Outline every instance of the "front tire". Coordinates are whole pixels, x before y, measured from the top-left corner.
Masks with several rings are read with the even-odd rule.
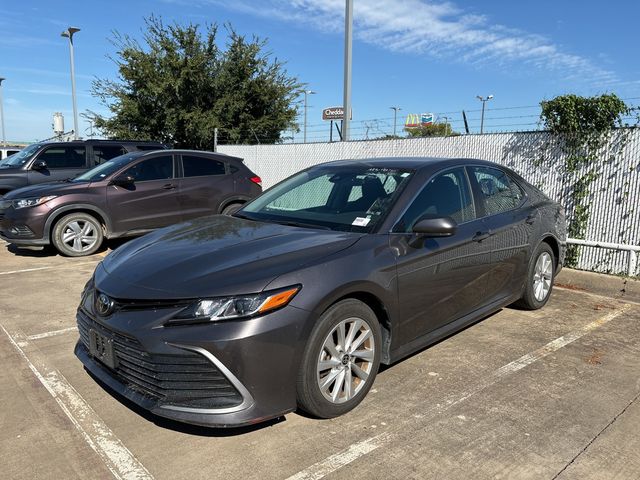
[[[103,232],[101,223],[94,216],[84,213],[71,213],[58,220],[52,232],[52,242],[56,249],[63,255],[71,257],[78,257],[90,255],[94,253],[99,249],[103,242]]]
[[[331,418],[344,414],[356,407],[364,398],[373,384],[379,367],[382,344],[380,324],[374,312],[366,304],[354,299],[346,299],[332,306],[322,315],[313,330],[307,344],[297,382],[297,396],[298,406],[303,410],[319,418]]]
[[[221,214],[224,215],[230,216],[241,208],[242,208],[243,204],[239,203],[232,203],[228,205],[222,210]]]
[[[546,304],[551,294],[555,277],[555,257],[552,249],[546,242],[542,242],[537,248],[531,258],[528,269],[525,289],[523,295],[516,305],[529,310],[533,310],[541,308]]]

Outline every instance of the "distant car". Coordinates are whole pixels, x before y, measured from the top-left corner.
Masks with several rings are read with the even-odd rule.
[[[336,417],[355,408],[371,388],[380,363],[391,364],[517,301],[526,309],[542,308],[550,297],[555,276],[564,261],[566,239],[564,209],[511,170],[487,161],[463,159],[385,158],[334,162],[312,167],[281,182],[231,216],[215,216],[169,227],[133,241],[109,254],[99,266],[85,289],[77,315],[80,338],[74,351],[86,368],[114,390],[153,413],[180,421],[213,426],[237,426],[263,421],[300,408],[320,418]],[[399,405],[406,391],[394,393]]]
[[[54,245],[59,252],[67,256],[82,256],[92,254],[100,248],[104,238],[115,238],[140,235],[155,229],[198,217],[220,213],[230,214],[261,193],[261,180],[243,164],[241,159],[216,153],[182,150],[158,150],[151,152],[137,151],[111,159],[77,177],[62,182],[43,184],[11,191],[0,199],[0,238],[17,246]]]
[[[2,161],[6,159],[6,158],[19,152],[22,148],[23,147],[17,146],[0,146],[0,166],[2,162]]]
[[[166,149],[166,146],[158,142],[136,141],[102,140],[93,139],[64,142],[44,142],[32,144],[26,147],[0,162],[0,196],[12,190],[30,185],[72,178],[108,160],[129,152]]]

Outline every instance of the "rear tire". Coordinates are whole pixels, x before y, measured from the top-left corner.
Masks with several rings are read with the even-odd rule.
[[[103,231],[101,223],[94,216],[84,213],[72,213],[63,217],[56,222],[52,232],[52,242],[56,249],[63,255],[71,257],[78,257],[90,255],[94,253],[99,249],[103,242]]]
[[[525,289],[522,297],[516,303],[517,306],[530,310],[542,308],[547,302],[551,294],[555,277],[555,260],[553,250],[546,242],[542,242],[535,251],[530,260],[527,275]]]
[[[373,384],[379,367],[382,344],[380,324],[374,312],[366,304],[354,299],[347,299],[332,306],[320,317],[311,334],[307,344],[297,382],[297,400],[299,408],[319,418],[332,418],[348,412],[356,407],[364,398]]]
[[[226,215],[230,216],[241,208],[242,208],[243,204],[239,203],[231,203],[224,208],[221,213],[222,215]]]

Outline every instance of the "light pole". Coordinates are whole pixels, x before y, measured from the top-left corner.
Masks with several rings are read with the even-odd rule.
[[[74,27],[70,27],[61,33],[61,36],[69,39],[70,57],[71,76],[72,92],[72,97],[74,120],[74,139],[78,140],[78,118],[76,96],[75,74],[74,67],[74,58],[73,35],[81,29]]]
[[[3,108],[2,87],[2,83],[5,79],[4,77],[0,77],[0,116],[1,122],[2,136],[2,140],[3,146],[6,146],[5,127],[5,122]]]
[[[445,137],[448,136],[449,128],[449,121],[448,123],[449,117],[445,116],[441,117],[444,119],[445,125]]]
[[[345,13],[345,43],[344,66],[344,94],[343,103],[344,113],[343,117],[342,138],[343,141],[349,141],[349,125],[351,113],[351,84],[352,62],[352,34],[353,0],[346,0]]]
[[[401,107],[393,106],[388,108],[394,110],[394,116],[393,133],[394,138],[396,135],[396,128],[397,112],[400,110],[402,110]]]
[[[482,102],[482,106],[481,123],[480,134],[483,134],[483,126],[484,118],[485,106],[486,102],[492,99],[493,99],[493,95],[488,95],[487,97],[477,96],[478,99]]]
[[[316,92],[311,90],[305,90],[304,93],[305,97],[304,98],[304,135],[303,142],[306,143],[307,141],[307,107],[308,95],[315,94],[316,94]]]

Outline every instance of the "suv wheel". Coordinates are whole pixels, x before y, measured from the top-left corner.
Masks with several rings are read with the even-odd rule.
[[[61,218],[55,225],[52,235],[52,241],[56,249],[62,254],[66,256],[77,257],[89,255],[95,253],[100,247],[103,241],[103,232],[101,224],[96,218],[88,214],[82,213],[72,213]]]

